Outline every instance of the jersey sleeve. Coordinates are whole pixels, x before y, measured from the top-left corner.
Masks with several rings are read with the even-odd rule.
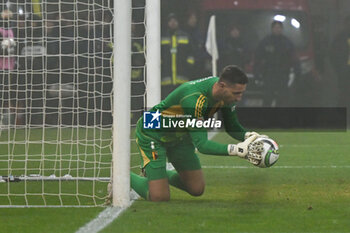
[[[192,139],[193,144],[198,150],[200,152],[204,154],[219,155],[228,155],[227,146],[229,145],[215,142],[208,139],[207,129],[203,128],[189,128],[189,133]],[[203,114],[206,110],[207,106],[207,98],[203,95],[194,95],[183,99],[181,102],[181,105],[184,110],[185,115],[189,115],[193,120],[194,118],[199,120],[203,119]]]
[[[235,107],[235,105],[230,105],[232,106],[225,106],[221,109],[223,116],[225,131],[232,137],[240,141],[244,141],[244,136],[247,131],[239,122],[237,114]]]

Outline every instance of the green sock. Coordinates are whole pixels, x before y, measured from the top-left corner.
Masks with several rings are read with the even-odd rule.
[[[147,200],[149,195],[149,192],[148,179],[144,177],[139,176],[132,172],[130,172],[130,180],[131,186],[136,192],[137,193],[142,197]]]
[[[182,190],[187,191],[186,188],[181,180],[181,179],[178,173],[174,170],[166,170],[167,176],[168,176],[169,184]]]

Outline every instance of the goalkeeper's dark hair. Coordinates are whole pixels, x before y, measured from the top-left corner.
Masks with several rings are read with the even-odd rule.
[[[237,66],[233,65],[229,65],[225,67],[220,75],[219,82],[224,82],[230,84],[247,84],[248,82],[248,78],[246,74]]]

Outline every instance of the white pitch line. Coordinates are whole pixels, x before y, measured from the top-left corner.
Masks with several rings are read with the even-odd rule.
[[[324,166],[275,166],[268,168],[271,169],[310,169],[308,168],[315,169],[325,169],[323,168],[329,169],[327,168],[336,169],[341,169],[339,168],[349,169],[350,167],[350,165],[326,165]],[[256,167],[252,166],[209,166],[203,165],[202,168],[211,169],[256,169]]]
[[[104,211],[100,212],[100,214],[95,218],[88,223],[83,226],[76,231],[76,233],[97,233],[103,229],[108,225],[114,221],[118,216],[125,211],[128,207],[123,208],[117,207],[107,207]],[[137,193],[132,190],[130,194],[132,199],[129,207],[133,204],[134,200],[138,199],[139,197]]]
[[[79,229],[76,233],[96,233],[103,229],[117,218],[126,208],[112,207],[107,207],[104,211],[100,212],[100,214],[94,219]]]

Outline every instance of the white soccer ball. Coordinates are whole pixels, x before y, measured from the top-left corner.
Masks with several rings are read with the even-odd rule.
[[[259,137],[253,142],[257,142],[259,141],[263,143],[263,150],[261,153],[261,158],[262,156],[260,163],[259,163],[254,166],[257,166],[261,168],[265,168],[273,166],[277,161],[279,157],[279,149],[278,145],[273,139],[265,137]]]

